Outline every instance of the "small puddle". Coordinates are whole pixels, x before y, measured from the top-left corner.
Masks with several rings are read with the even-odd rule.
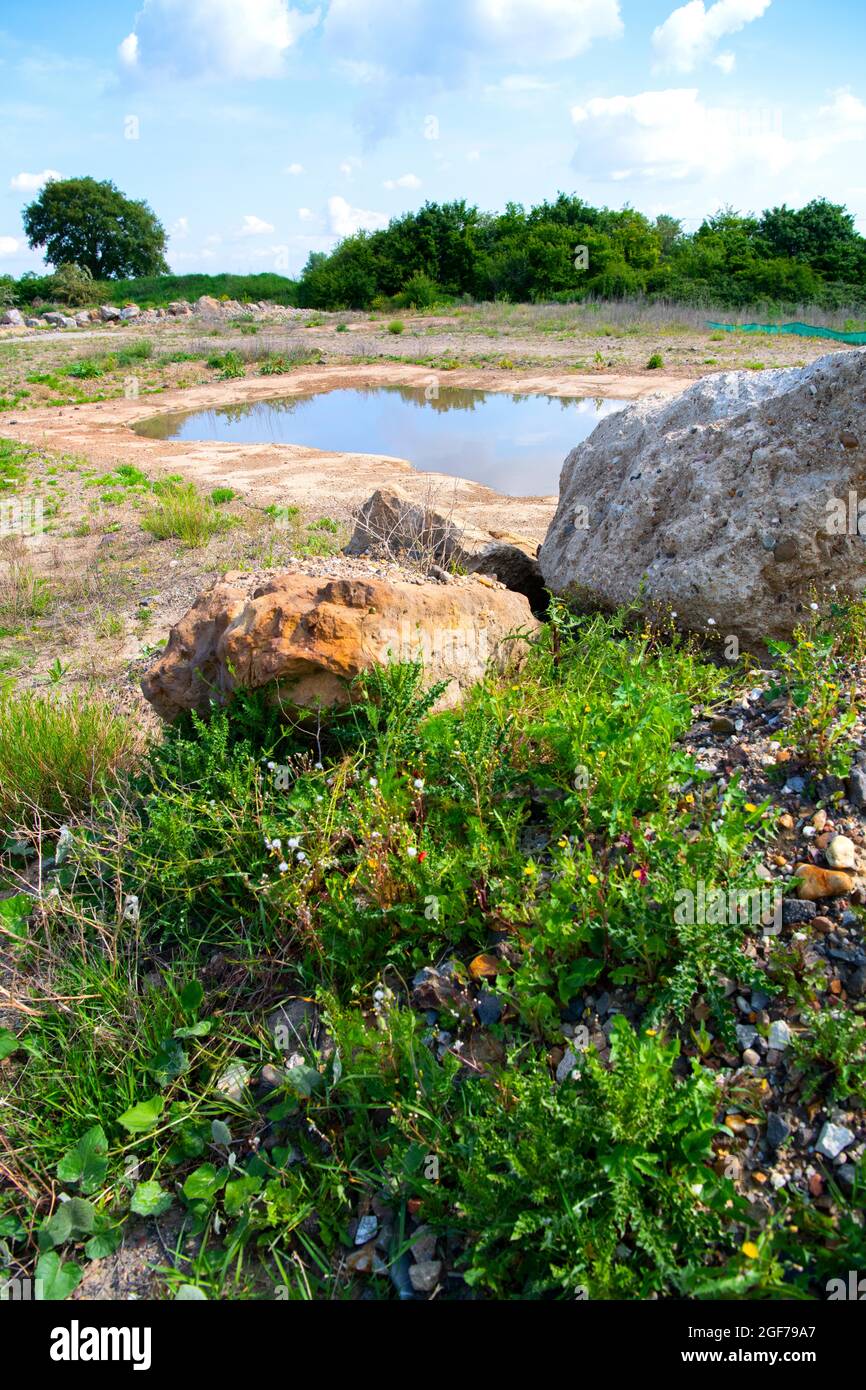
[[[203,411],[161,414],[134,425],[137,434],[164,440],[297,445],[326,451],[385,455],[407,460],[419,470],[440,472],[473,480],[509,496],[549,496],[558,494],[560,473],[566,454],[590,434],[600,420],[626,406],[622,400],[596,400],[444,388],[430,400],[430,387],[378,386],[365,389],[337,389],[312,395],[221,406]]]

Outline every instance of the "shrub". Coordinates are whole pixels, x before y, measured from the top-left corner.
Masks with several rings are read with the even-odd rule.
[[[661,353],[653,353],[650,357],[647,363],[647,369],[652,370],[663,369],[665,365],[664,358]]]
[[[405,326],[403,322],[399,320],[394,320],[388,324],[388,333],[395,335],[401,335],[405,330]]]

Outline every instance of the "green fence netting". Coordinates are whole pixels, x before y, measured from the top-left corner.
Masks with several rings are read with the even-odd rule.
[[[708,325],[711,329],[732,332],[740,331],[749,333],[790,334],[797,336],[829,339],[852,345],[866,345],[866,332],[856,333],[847,333],[797,322],[780,325],[772,324],[726,324],[710,322]]]

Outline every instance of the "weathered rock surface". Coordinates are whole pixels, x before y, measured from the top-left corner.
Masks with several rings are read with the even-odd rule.
[[[525,653],[525,642],[506,640],[519,631],[529,636],[539,628],[524,597],[477,578],[449,585],[364,578],[318,578],[285,572],[250,591],[222,582],[203,593],[171,632],[167,648],[141,681],[144,694],[161,716],[170,721],[184,710],[205,711],[211,703],[225,703],[238,688],[257,689],[276,681],[281,701],[306,708],[346,703],[351,683],[368,667],[393,661],[423,660],[425,683],[449,682],[439,705],[455,705],[463,690],[483,676],[489,666],[501,670]]]
[[[586,442],[569,454],[562,471],[559,507],[539,556],[542,575],[552,592],[581,596],[606,609],[635,600],[644,581],[644,606],[669,605],[688,629],[737,635],[746,646],[760,648],[766,638],[790,634],[814,587],[837,586],[859,594],[866,582],[866,505],[863,509],[863,536],[858,534],[857,505],[866,495],[866,352],[856,351],[821,358],[807,368],[721,374],[703,379],[673,400],[650,397],[603,421]]]
[[[5,326],[24,326],[24,320],[19,310],[13,307],[3,311],[0,315],[0,325]]]
[[[359,510],[354,532],[344,552],[349,555],[384,553],[399,557],[405,555],[417,562],[461,569],[468,573],[488,575],[527,597],[534,612],[542,612],[546,601],[546,593],[536,556],[537,544],[525,538],[506,533],[482,530],[455,514],[417,503],[397,486],[377,490]]]

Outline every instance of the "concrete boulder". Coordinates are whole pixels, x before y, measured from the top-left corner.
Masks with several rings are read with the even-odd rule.
[[[442,511],[414,500],[400,488],[394,485],[376,491],[359,510],[353,534],[345,550],[347,555],[382,554],[398,557],[405,556],[426,566],[435,565],[489,576],[527,597],[534,612],[544,610],[546,595],[536,557],[537,543],[509,533],[482,530],[451,512]]]
[[[703,379],[674,399],[648,398],[607,419],[566,459],[561,478],[559,506],[538,558],[549,589],[609,610],[637,600],[643,608],[670,607],[689,630],[737,636],[746,647],[761,650],[766,639],[788,636],[816,590],[864,591],[866,568],[866,352],[854,351],[823,357],[805,369],[721,374]]]
[[[320,578],[286,572],[250,591],[222,582],[205,592],[172,630],[166,650],[142,679],[142,690],[161,718],[171,721],[186,709],[204,712],[213,704],[225,704],[238,689],[254,689],[272,685],[281,702],[303,708],[330,707],[348,702],[353,681],[366,669],[394,661],[423,661],[425,685],[448,682],[439,707],[451,706],[490,668],[502,670],[523,657],[527,644],[513,635],[531,636],[539,628],[524,598],[476,578],[449,585],[370,578]]]

